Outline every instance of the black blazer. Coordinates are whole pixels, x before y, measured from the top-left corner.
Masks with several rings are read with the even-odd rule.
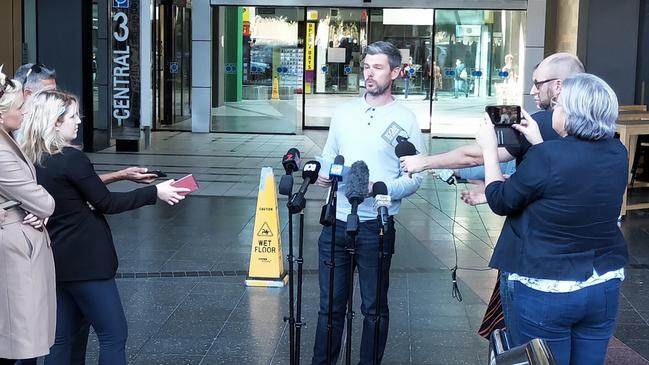
[[[83,152],[67,146],[61,153],[45,157],[43,163],[37,167],[37,180],[55,199],[56,207],[47,225],[51,240],[55,262],[57,281],[97,280],[113,278],[119,265],[110,229],[104,215],[123,212],[156,203],[157,191],[156,186],[149,186],[123,193],[110,192],[95,172],[91,162]],[[87,203],[93,206],[93,211]]]
[[[494,212],[507,217],[490,262],[490,266],[505,272],[514,273],[529,277],[543,279],[582,281],[593,275],[593,268],[600,274],[624,267],[629,259],[626,243],[617,225],[622,199],[627,182],[627,151],[619,140],[585,141],[569,136],[558,140],[547,141],[531,148],[513,175],[505,182],[493,182],[486,187],[486,194],[489,205]]]

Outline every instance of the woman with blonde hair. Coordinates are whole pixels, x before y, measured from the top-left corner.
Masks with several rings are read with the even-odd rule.
[[[71,353],[78,353],[80,349],[73,349],[73,344],[84,343],[75,339],[85,319],[92,325],[98,337],[100,350],[99,364],[121,365],[126,363],[125,347],[127,335],[127,324],[115,280],[118,263],[111,232],[104,214],[114,214],[156,203],[156,197],[172,205],[185,198],[178,193],[188,190],[171,186],[172,180],[126,192],[110,192],[95,172],[91,162],[84,153],[72,145],[80,123],[78,101],[74,95],[54,90],[45,90],[34,96],[23,129],[23,149],[30,160],[36,165],[38,181],[53,195],[57,205],[48,225],[53,244],[54,258],[57,264],[56,273],[57,319],[55,343],[45,360],[45,364],[70,364]]]
[[[46,355],[54,341],[56,318],[55,273],[53,256],[47,231],[43,230],[43,222],[54,212],[54,200],[45,189],[37,184],[34,166],[22,152],[12,137],[12,133],[20,128],[23,118],[23,94],[20,82],[6,78],[0,65],[0,203],[5,206],[0,223],[0,303],[0,364],[14,364],[16,359],[26,359]],[[9,207],[21,203],[17,206]]]

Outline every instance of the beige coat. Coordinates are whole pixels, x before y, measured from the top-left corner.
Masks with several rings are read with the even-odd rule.
[[[9,200],[21,201],[21,206],[6,210],[4,219],[0,224],[0,358],[22,359],[45,355],[54,341],[56,318],[55,272],[52,251],[48,234],[45,228],[41,231],[21,223],[27,211],[41,218],[49,217],[54,212],[54,201],[44,188],[36,184],[36,174],[33,166],[22,153],[12,138],[0,128],[0,203]]]

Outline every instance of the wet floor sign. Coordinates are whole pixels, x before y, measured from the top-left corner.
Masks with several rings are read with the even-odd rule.
[[[281,233],[279,229],[279,213],[275,179],[271,167],[264,167],[261,171],[258,196],[252,242],[248,276],[245,286],[283,287],[287,280],[286,273],[283,268],[283,257],[281,245]]]

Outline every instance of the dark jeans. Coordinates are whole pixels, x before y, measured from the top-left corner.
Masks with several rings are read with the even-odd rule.
[[[377,312],[376,293],[378,265],[378,255],[380,222],[373,220],[360,224],[358,236],[356,238],[356,251],[355,260],[358,271],[361,297],[361,311],[364,317],[360,351],[360,364],[369,364],[373,363],[375,322]],[[348,302],[350,256],[346,250],[347,245],[351,240],[346,233],[346,222],[336,220],[336,226],[334,288],[333,309],[332,364],[335,364],[340,353],[341,341],[345,320],[346,307]],[[329,267],[326,263],[330,262],[331,244],[331,227],[324,227],[320,236],[318,245],[319,253],[319,275],[320,301],[312,364],[326,364],[327,354],[329,286]],[[394,223],[391,219],[388,230],[384,236],[384,258],[382,274],[380,335],[378,344],[379,362],[383,355],[387,339],[389,322],[389,313],[387,295],[389,284],[389,272],[392,255],[394,251],[395,234]]]
[[[514,282],[509,287],[514,312],[518,317],[517,337],[520,342],[514,345],[525,343],[535,338],[545,339],[553,353],[558,365],[593,365],[604,364],[609,339],[613,334],[618,311],[620,279],[613,279],[597,285],[587,287],[574,292],[564,293],[546,293],[530,288],[519,282]]]
[[[83,281],[69,282],[57,282],[57,322],[55,342],[45,360],[45,365],[67,365],[72,363],[74,355],[86,350],[77,348],[87,341],[87,332],[83,332],[84,319],[92,325],[98,337],[100,350],[98,364],[103,365],[122,365],[126,364],[125,346],[127,337],[127,325],[119,294],[114,279],[102,280]],[[85,335],[86,339],[78,339],[79,335]]]
[[[512,347],[520,345],[522,343],[518,337],[518,317],[514,311],[514,309],[512,302],[512,295],[513,291],[512,287],[515,282],[507,280],[509,273],[505,272],[499,272],[501,303],[504,316],[505,326],[508,338]]]

